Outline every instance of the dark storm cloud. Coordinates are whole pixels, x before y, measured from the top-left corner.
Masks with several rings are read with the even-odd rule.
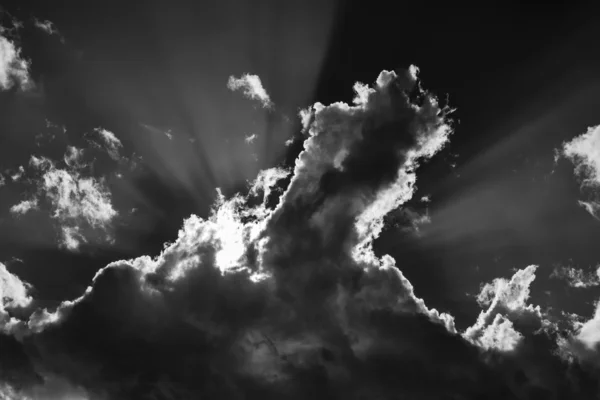
[[[249,195],[263,197],[256,207],[247,207],[245,198],[219,199],[208,221],[192,216],[186,221],[177,240],[156,259],[146,257],[110,265],[98,273],[90,289],[80,299],[65,303],[55,311],[39,311],[13,330],[24,334],[24,348],[36,349],[32,358],[46,373],[65,376],[75,385],[86,387],[91,393],[112,398],[129,398],[163,390],[172,391],[174,398],[204,394],[210,397],[241,398],[252,393],[273,397],[304,397],[311,394],[322,398],[350,394],[349,385],[353,376],[365,374],[365,379],[351,386],[361,393],[388,392],[388,385],[399,385],[390,375],[382,388],[378,371],[408,362],[420,364],[425,372],[434,354],[424,357],[419,352],[421,337],[413,333],[422,329],[443,342],[467,344],[447,331],[453,329],[451,317],[428,309],[389,257],[378,259],[369,248],[385,214],[411,196],[417,159],[433,155],[445,142],[450,131],[434,98],[416,87],[415,69],[400,75],[384,71],[372,89],[358,87],[356,105],[315,106],[315,118],[305,150],[299,158],[291,185],[274,212],[265,212],[269,186],[287,174],[277,169],[260,174]],[[379,173],[360,169],[369,154],[380,155],[384,163],[365,167],[381,167]],[[326,186],[326,173],[341,172],[342,185],[336,188]],[[413,90],[419,90],[423,101],[413,104],[409,96]],[[421,388],[411,386],[405,390],[418,393]],[[351,254],[360,245],[360,252]]]
[[[452,317],[427,307],[401,271],[402,260],[376,256],[371,245],[382,231],[384,216],[413,197],[418,164],[444,147],[451,131],[446,112],[418,83],[416,67],[400,73],[383,71],[373,86],[356,84],[354,105],[339,103],[311,107],[305,126],[307,137],[287,189],[274,209],[268,208],[272,186],[289,174],[283,169],[264,170],[253,183],[247,197],[237,195],[227,199],[219,192],[210,218],[188,217],[174,242],[166,245],[159,256],[113,262],[98,272],[84,295],[53,310],[41,309],[4,327],[16,337],[0,337],[7,342],[18,365],[1,364],[6,397],[12,392],[25,399],[74,394],[87,399],[188,398],[392,399],[396,398],[531,399],[598,395],[597,387],[587,394],[580,383],[587,373],[576,360],[570,364],[551,354],[558,342],[545,331],[540,334],[529,328],[544,317],[538,309],[526,303],[536,267],[527,267],[508,280],[497,280],[483,289],[479,303],[489,306],[474,326],[473,333],[457,334]],[[511,346],[488,346],[483,342],[502,343],[509,337]],[[19,288],[21,298],[29,295]]]

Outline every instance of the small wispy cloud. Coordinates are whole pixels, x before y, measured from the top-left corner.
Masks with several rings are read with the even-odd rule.
[[[556,266],[550,276],[552,278],[564,280],[570,286],[576,288],[588,288],[598,286],[600,286],[600,267],[593,271],[587,272],[582,269],[566,266]]]
[[[267,92],[263,86],[260,77],[256,75],[245,74],[238,78],[233,77],[235,76],[230,76],[228,80],[227,86],[231,91],[243,90],[243,93],[247,98],[260,101],[264,108],[271,108],[273,104]]]
[[[35,17],[33,23],[35,27],[41,30],[50,35],[60,35],[59,30],[55,27],[54,23],[48,20],[41,20]]]
[[[13,182],[17,182],[21,180],[23,177],[25,173],[23,166],[19,166],[17,169],[10,173],[10,177]]]
[[[256,134],[253,134],[246,136],[244,140],[247,144],[251,144],[257,139],[257,135]]]

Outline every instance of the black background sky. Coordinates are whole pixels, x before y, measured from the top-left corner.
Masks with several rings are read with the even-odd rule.
[[[456,108],[456,130],[450,146],[418,174],[418,198],[429,193],[431,223],[422,227],[420,237],[390,227],[378,243],[378,250],[390,253],[429,306],[453,313],[460,328],[470,324],[479,310],[470,294],[477,294],[480,283],[512,274],[511,269],[539,263],[542,269],[533,287],[536,305],[559,300],[583,315],[590,315],[596,294],[589,292],[571,303],[574,296],[547,279],[555,263],[568,263],[587,269],[597,263],[600,255],[592,243],[600,232],[600,226],[577,204],[578,188],[568,163],[553,164],[553,151],[560,143],[599,123],[600,63],[598,7],[582,3],[545,4],[487,3],[475,6],[437,5],[420,2],[218,1],[83,2],[79,1],[6,3],[4,7],[21,20],[36,18],[52,20],[65,39],[64,45],[55,37],[23,36],[24,55],[33,58],[32,75],[43,84],[45,98],[38,115],[66,127],[69,143],[82,143],[81,134],[101,125],[122,139],[128,152],[141,154],[148,164],[135,180],[135,191],[115,191],[115,202],[141,211],[117,230],[117,247],[88,250],[75,254],[27,240],[11,231],[0,245],[0,260],[23,259],[7,265],[36,288],[38,298],[64,301],[80,294],[98,268],[115,259],[159,252],[164,242],[174,240],[183,218],[193,213],[206,216],[217,185],[229,193],[239,189],[261,168],[295,158],[300,149],[296,144],[287,149],[282,143],[301,129],[294,113],[314,102],[351,101],[354,81],[372,82],[381,70],[418,65],[424,85]],[[228,76],[247,72],[260,75],[279,112],[256,119],[254,109],[225,88]],[[258,162],[252,160],[242,139],[253,130],[262,135],[255,148]],[[150,134],[140,124],[173,131],[178,147],[171,148],[165,136]],[[21,156],[11,149],[14,159],[3,153],[2,163],[15,167],[29,156],[25,147]],[[0,199],[2,209],[14,204],[14,196]],[[542,292],[550,289],[558,293],[551,299]],[[10,110],[0,110],[6,124]],[[188,138],[198,139],[193,147]]]

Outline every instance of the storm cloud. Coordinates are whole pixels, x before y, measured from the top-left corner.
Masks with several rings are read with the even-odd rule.
[[[289,171],[277,168],[261,172],[246,195],[240,194],[227,198],[220,192],[207,220],[194,215],[185,220],[176,240],[167,244],[157,257],[146,256],[114,262],[99,271],[84,294],[53,309],[39,309],[3,328],[11,334],[2,336],[19,362],[19,366],[1,364],[4,395],[35,398],[37,392],[74,393],[87,399],[185,398],[346,399],[443,398],[531,399],[597,395],[599,389],[583,385],[592,367],[555,356],[557,337],[542,328],[543,311],[526,303],[537,268],[533,265],[483,287],[479,304],[489,307],[465,333],[457,332],[452,316],[428,307],[401,270],[403,261],[374,253],[373,242],[382,233],[385,215],[406,203],[414,194],[419,164],[442,150],[453,131],[449,108],[441,106],[435,96],[421,87],[416,66],[400,72],[383,71],[372,85],[356,84],[353,105],[340,102],[327,105],[318,103],[303,112],[304,149],[295,161],[290,183],[274,208],[270,207],[275,184],[288,176]],[[543,352],[550,361],[539,368],[531,355]],[[12,285],[21,299],[27,298],[26,286]],[[57,171],[48,162],[45,171]]]

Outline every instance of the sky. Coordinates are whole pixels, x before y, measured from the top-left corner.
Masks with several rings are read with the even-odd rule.
[[[60,3],[26,1],[0,6],[0,400],[9,399],[443,399],[597,399],[600,395],[600,250],[595,243],[600,234],[600,58],[595,8],[583,2],[548,5],[494,3],[478,6],[401,4],[381,1],[165,1],[88,3],[68,0]]]

